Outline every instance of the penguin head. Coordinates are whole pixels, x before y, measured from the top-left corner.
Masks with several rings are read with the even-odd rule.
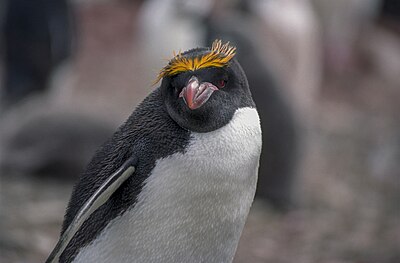
[[[221,41],[214,41],[212,48],[196,48],[174,56],[165,68],[163,68],[158,77],[158,80],[162,79],[161,88],[162,95],[166,109],[171,118],[182,127],[189,130],[197,132],[209,132],[220,128],[226,125],[232,118],[237,109],[243,107],[254,107],[246,76],[240,65],[234,57],[236,49],[227,43],[223,45]]]

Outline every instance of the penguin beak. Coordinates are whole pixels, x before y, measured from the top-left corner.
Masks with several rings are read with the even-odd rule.
[[[192,110],[196,109],[200,107],[206,103],[214,91],[218,90],[218,88],[212,84],[208,82],[204,82],[200,83],[199,82],[197,78],[198,77],[192,76],[185,87],[184,87],[179,95],[179,97],[183,98],[187,106]]]

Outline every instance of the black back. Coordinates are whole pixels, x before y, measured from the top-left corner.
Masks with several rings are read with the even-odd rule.
[[[74,189],[65,217],[62,229],[62,234],[71,222],[78,211],[99,186],[133,154],[138,158],[135,174],[125,182],[113,195],[110,200],[93,213],[73,238],[60,258],[60,262],[71,262],[77,254],[80,248],[89,244],[102,231],[109,221],[121,214],[134,205],[146,179],[155,165],[157,159],[179,152],[183,152],[189,140],[190,132],[183,129],[174,122],[166,112],[159,87],[143,101],[129,118],[112,137],[95,155]]]

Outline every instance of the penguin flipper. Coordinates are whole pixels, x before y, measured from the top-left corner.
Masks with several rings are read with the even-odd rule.
[[[108,201],[111,196],[121,185],[124,182],[134,173],[135,169],[134,165],[136,165],[137,159],[135,156],[132,156],[105,181],[90,197],[83,205],[77,213],[73,220],[69,225],[60,238],[57,244],[51,253],[45,263],[54,263],[59,261],[59,258],[73,237],[80,228],[84,222],[88,219],[90,215],[94,212],[101,206]]]

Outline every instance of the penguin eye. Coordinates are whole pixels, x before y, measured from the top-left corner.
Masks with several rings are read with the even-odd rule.
[[[217,84],[218,88],[224,88],[226,84],[227,81],[223,79],[219,80],[218,79]]]

